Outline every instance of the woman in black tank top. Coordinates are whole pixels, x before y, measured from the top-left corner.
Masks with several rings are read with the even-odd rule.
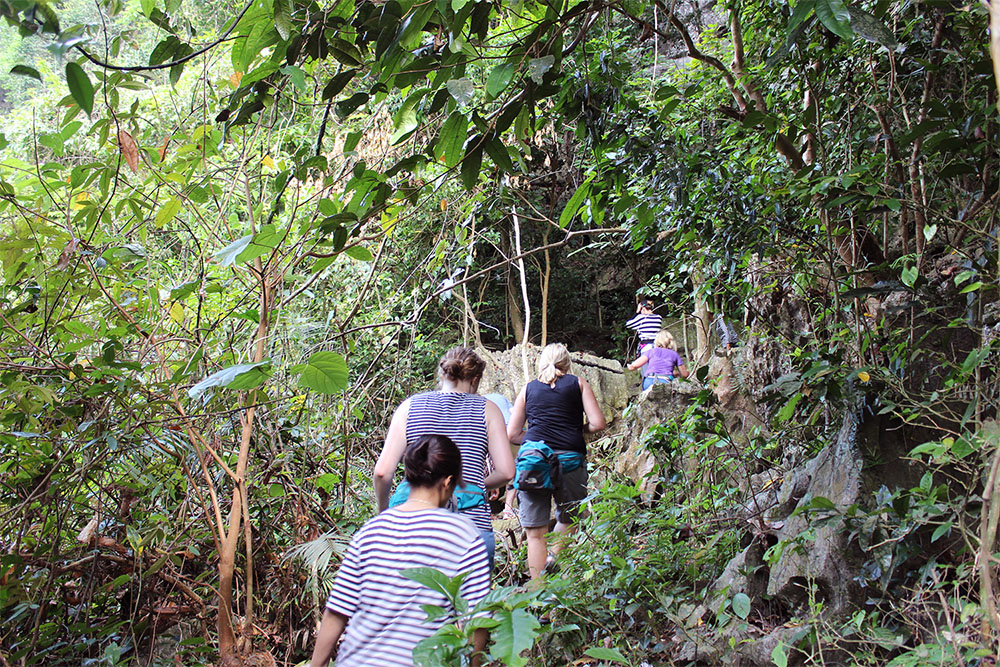
[[[508,436],[513,443],[542,442],[552,448],[562,461],[572,462],[572,466],[564,464],[565,471],[554,490],[522,490],[518,493],[521,523],[527,534],[529,571],[532,578],[539,576],[549,558],[547,540],[551,511],[551,500],[555,499],[557,507],[555,533],[568,536],[575,528],[576,511],[581,500],[586,497],[586,470],[584,433],[594,433],[604,429],[606,422],[592,389],[585,379],[569,374],[571,364],[568,351],[563,344],[550,344],[544,348],[539,359],[539,378],[527,384],[515,401],[508,426]],[[552,558],[562,549],[565,540],[555,539],[552,548]],[[526,431],[522,430],[527,419],[529,424]]]

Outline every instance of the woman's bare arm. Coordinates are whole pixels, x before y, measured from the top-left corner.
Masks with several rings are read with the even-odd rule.
[[[580,377],[579,379],[583,402],[584,411],[587,417],[588,423],[586,429],[588,433],[596,433],[606,428],[606,420],[590,385],[584,378]]]
[[[406,445],[406,426],[410,400],[406,399],[395,411],[391,420],[382,451],[374,467],[373,483],[379,512],[384,511],[388,506],[393,476],[405,451]]]
[[[511,409],[511,414],[510,419],[507,425],[507,434],[509,441],[513,444],[519,444],[523,441],[524,434],[523,430],[526,418],[525,397],[525,392],[526,388],[522,388],[515,401]]]
[[[509,439],[506,432],[502,413],[495,404],[487,399],[486,404],[486,421],[488,441],[488,450],[495,469],[486,477],[485,482],[486,489],[491,489],[503,486],[513,478],[515,467]]]

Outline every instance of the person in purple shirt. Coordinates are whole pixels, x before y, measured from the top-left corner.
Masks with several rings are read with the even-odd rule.
[[[688,371],[676,349],[676,344],[671,333],[664,328],[655,337],[654,347],[645,351],[634,361],[627,366],[631,370],[639,369],[648,363],[647,373],[643,380],[642,389],[645,391],[655,384],[671,382],[676,375],[688,378]]]

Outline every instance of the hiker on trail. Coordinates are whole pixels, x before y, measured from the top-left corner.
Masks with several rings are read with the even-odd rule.
[[[640,369],[648,363],[647,373],[643,379],[642,388],[644,392],[655,384],[666,383],[674,380],[675,374],[686,378],[689,374],[676,348],[676,343],[672,335],[668,330],[664,329],[658,333],[655,339],[653,348],[645,351],[634,361],[627,366],[631,370]]]
[[[654,347],[655,337],[662,327],[662,317],[654,312],[654,302],[649,299],[643,299],[638,302],[635,316],[626,322],[626,328],[636,331],[638,337],[637,354],[641,355],[648,349]]]
[[[425,435],[407,447],[404,457],[404,474],[411,487],[409,498],[403,503],[370,519],[353,537],[330,592],[311,659],[310,667],[326,667],[342,634],[345,638],[337,651],[337,667],[413,666],[412,651],[417,644],[454,619],[453,612],[430,621],[423,605],[451,608],[444,595],[400,574],[410,568],[425,567],[437,569],[450,578],[467,573],[459,592],[472,608],[490,591],[490,573],[486,548],[477,528],[469,518],[444,509],[461,479],[462,459],[458,446],[444,435]],[[476,651],[483,650],[487,637],[485,631],[477,631],[474,640]],[[472,664],[480,664],[477,656]]]
[[[539,376],[522,389],[514,403],[507,434],[512,442],[521,444],[515,485],[518,489],[519,519],[527,534],[527,554],[530,577],[535,578],[554,562],[555,555],[564,547],[564,537],[573,532],[581,503],[587,494],[586,446],[583,433],[595,433],[605,429],[606,422],[592,389],[587,381],[569,373],[571,366],[568,350],[561,344],[550,344],[543,349],[538,362]],[[547,542],[553,498],[556,503],[556,539],[549,554]],[[539,460],[543,460],[549,472],[536,466]],[[558,474],[552,476],[553,468],[558,468]],[[528,429],[522,431],[527,419]]]
[[[502,487],[514,477],[514,462],[502,415],[497,405],[476,393],[486,364],[471,348],[457,347],[448,351],[439,362],[440,390],[417,394],[406,399],[393,414],[382,451],[374,467],[374,485],[379,512],[389,507],[392,480],[407,445],[425,434],[444,434],[455,442],[462,454],[464,485],[455,493],[455,509],[469,517],[480,530],[487,547],[492,568],[495,545],[491,516],[485,494],[487,489]],[[494,465],[492,472],[486,475],[486,459],[488,453]]]

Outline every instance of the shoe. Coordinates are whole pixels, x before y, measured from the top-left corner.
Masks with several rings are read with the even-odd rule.
[[[545,564],[542,570],[542,573],[553,573],[557,571],[556,557],[553,554],[549,553],[546,559]]]

